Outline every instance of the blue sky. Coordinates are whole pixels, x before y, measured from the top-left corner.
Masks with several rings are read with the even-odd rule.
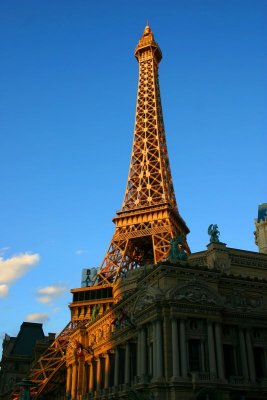
[[[121,205],[125,189],[131,150],[137,88],[138,68],[133,52],[148,19],[164,58],[160,65],[160,81],[165,125],[172,173],[179,210],[191,231],[187,240],[193,252],[205,249],[208,242],[207,227],[212,223],[218,224],[223,242],[232,247],[256,251],[253,234],[258,204],[266,201],[267,51],[267,2],[263,0],[98,1],[41,1],[1,0],[0,5],[0,128],[1,146],[0,169],[0,290],[1,334],[16,335],[23,320],[43,322],[45,332],[59,332],[71,319],[67,304],[72,301],[69,290],[80,286],[82,268],[100,265],[115,229],[111,220]]]

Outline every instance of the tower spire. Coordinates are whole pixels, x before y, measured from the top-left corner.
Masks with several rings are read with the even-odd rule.
[[[132,151],[128,178],[122,208],[113,220],[116,226],[115,232],[111,241],[110,246],[98,273],[96,284],[112,284],[120,276],[124,274],[129,270],[146,263],[153,264],[166,259],[169,252],[171,239],[182,232],[184,239],[184,248],[190,253],[186,240],[186,235],[190,231],[179,214],[172,181],[164,127],[158,76],[158,66],[162,58],[162,54],[159,45],[155,42],[153,33],[149,25],[147,24],[134,52],[136,58],[139,64],[139,75],[135,125]]]

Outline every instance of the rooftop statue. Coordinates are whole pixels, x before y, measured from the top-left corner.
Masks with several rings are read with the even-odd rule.
[[[208,233],[210,236],[210,243],[220,243],[219,237],[220,233],[218,229],[218,225],[216,224],[210,224],[209,228],[208,229]]]
[[[168,260],[175,261],[186,260],[187,258],[187,254],[183,247],[183,246],[185,239],[184,235],[182,232],[176,237],[171,239],[170,246],[171,244],[170,250],[168,256]]]

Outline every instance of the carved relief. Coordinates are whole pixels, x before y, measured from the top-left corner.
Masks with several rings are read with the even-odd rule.
[[[107,323],[103,325],[103,339],[105,340],[109,337],[111,330],[111,325],[108,323]]]
[[[258,308],[262,308],[263,302],[263,298],[260,296],[248,296],[245,292],[239,291],[234,291],[225,296],[224,300],[224,304],[229,307],[234,308],[238,307],[239,308],[249,308],[253,309]]]
[[[97,342],[98,342],[102,339],[103,335],[103,330],[100,328],[99,327],[96,334]]]
[[[94,346],[96,343],[96,335],[92,332],[90,332],[89,337],[89,344],[90,346]]]
[[[148,286],[146,289],[142,290],[140,294],[138,296],[133,308],[133,313],[139,312],[140,311],[157,301],[164,299],[164,293],[160,288]]]
[[[184,301],[192,303],[206,304],[211,305],[222,305],[222,300],[220,296],[211,289],[203,282],[191,282],[176,289],[171,289],[168,294],[168,298],[179,301]]]
[[[114,330],[118,330],[120,328],[124,328],[128,327],[132,328],[135,327],[134,321],[132,316],[128,309],[124,308],[121,307],[120,309],[115,312],[114,318],[111,322],[114,328]]]

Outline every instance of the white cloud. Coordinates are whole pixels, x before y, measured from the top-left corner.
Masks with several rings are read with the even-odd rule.
[[[8,289],[9,289],[7,285],[6,284],[2,284],[1,286],[0,284],[0,297],[6,297],[8,293]]]
[[[50,296],[58,295],[62,294],[62,293],[65,289],[64,287],[57,285],[53,285],[38,289],[38,293],[41,294],[52,295]]]
[[[49,318],[48,314],[44,313],[31,313],[26,316],[26,321],[31,322],[36,322],[43,323],[49,320]]]
[[[50,303],[56,298],[66,293],[67,289],[66,287],[59,285],[52,285],[42,288],[38,289],[37,292],[38,297],[37,298],[39,302],[45,304]]]
[[[86,251],[88,250],[79,249],[75,251],[75,255],[80,256],[88,252]]]
[[[40,256],[37,254],[24,253],[24,254],[15,255],[9,258],[5,259],[0,255],[0,296],[2,297],[7,295],[10,285],[17,280],[26,274],[33,266],[39,262]]]
[[[47,296],[41,296],[39,297],[38,298],[38,302],[43,303],[41,304],[46,304],[51,302],[51,298]]]

